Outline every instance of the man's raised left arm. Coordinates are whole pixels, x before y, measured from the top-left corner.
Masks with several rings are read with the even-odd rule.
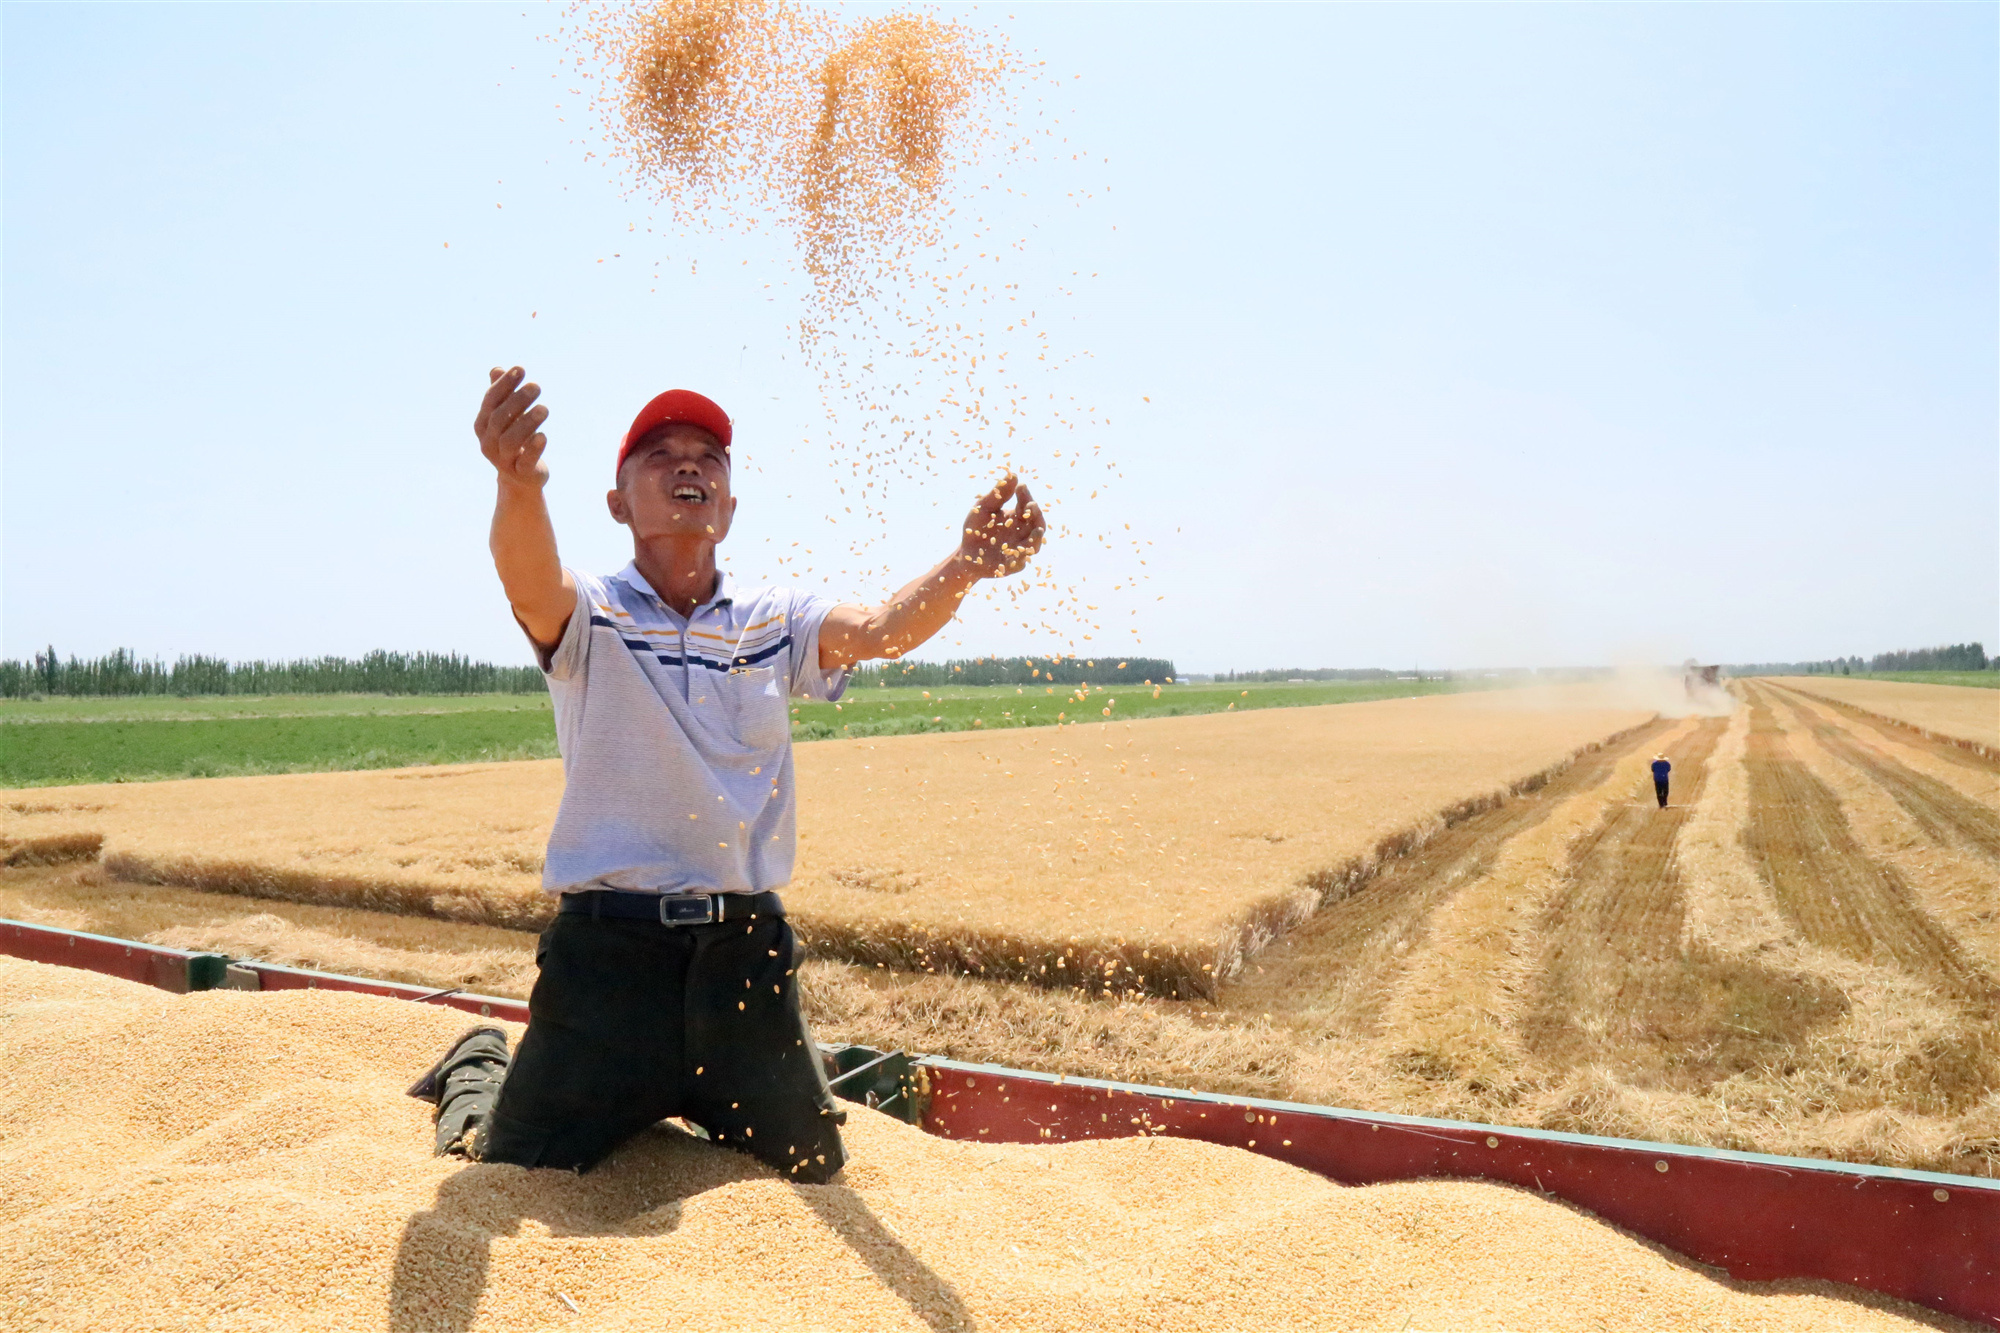
[[[966,518],[958,548],[925,575],[904,587],[886,602],[873,608],[843,603],[828,612],[819,631],[819,665],[822,670],[851,666],[875,658],[900,658],[935,635],[951,620],[963,598],[980,579],[1003,577],[1020,571],[1043,545],[1046,521],[1026,486],[1010,473],[977,502]]]

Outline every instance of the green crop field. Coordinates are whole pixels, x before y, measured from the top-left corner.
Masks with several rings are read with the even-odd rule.
[[[47,697],[22,700],[0,700],[0,723],[191,721],[227,719],[341,717],[499,711],[515,711],[548,714],[551,704],[546,692],[528,694],[404,695],[331,694],[178,696],[160,695]]]
[[[556,757],[551,701],[546,695],[370,696],[361,695],[72,697],[0,702],[0,786],[10,787],[369,768]],[[1180,684],[1161,688],[1060,686],[1041,690],[1000,686],[945,688],[861,687],[837,704],[801,703],[794,707],[793,735],[800,740],[872,737],[920,732],[1086,723],[1242,709],[1315,705],[1448,692],[1470,686],[1432,679],[1282,684]]]
[[[1224,710],[1315,705],[1450,692],[1470,685],[1438,680],[1387,680],[1383,681],[1246,684],[1192,683],[1157,687],[1138,686],[970,687],[931,689],[880,686],[852,690],[838,705],[802,704],[794,706],[794,737],[799,740],[1097,722],[1111,720],[1217,712]]]
[[[554,726],[546,698],[512,706],[421,710],[393,707],[372,711],[325,711],[202,717],[184,710],[164,716],[131,717],[132,710],[99,720],[17,721],[12,706],[0,711],[0,785],[21,786],[386,767],[555,756]],[[91,700],[101,704],[131,703],[119,700]]]

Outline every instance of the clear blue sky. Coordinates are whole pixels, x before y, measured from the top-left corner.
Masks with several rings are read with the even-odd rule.
[[[1048,552],[1130,635],[1096,640],[1207,670],[1229,667],[1790,659],[1979,638],[2000,651],[2000,453],[1996,439],[1997,8],[1991,5],[1131,7],[980,9],[1071,81],[1064,131],[1092,150],[1105,193],[1083,209],[1032,199],[1007,219],[1037,245],[1022,277],[1035,292],[1096,272],[1044,322],[1061,350],[1090,353],[1068,383],[1112,420],[1094,435],[1125,475],[1093,509],[1044,466],[1078,532]],[[8,6],[4,23],[4,538],[0,652],[286,655],[417,647],[525,660],[484,552],[491,483],[468,428],[488,364],[521,361],[547,387],[557,526],[568,561],[608,572],[630,554],[602,508],[611,443],[640,401],[675,383],[707,390],[739,418],[741,519],[724,561],[749,578],[801,532],[847,542],[831,468],[799,443],[818,414],[786,329],[792,310],[761,291],[786,258],[777,243],[648,235],[645,206],[618,189],[555,69],[555,6]],[[962,478],[904,492],[872,559],[911,577],[948,548]],[[925,655],[1053,649],[982,607]],[[888,591],[831,556],[813,584],[849,597]],[[1121,525],[1153,546],[1136,571]]]

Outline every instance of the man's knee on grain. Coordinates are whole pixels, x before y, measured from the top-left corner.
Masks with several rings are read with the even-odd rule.
[[[498,480],[490,550],[513,611],[548,677],[566,783],[548,847],[542,884],[560,910],[539,943],[528,1029],[511,1055],[499,1029],[474,1029],[445,1054],[411,1091],[438,1103],[437,1149],[526,1166],[588,1170],[639,1129],[676,1115],[799,1181],[823,1182],[845,1162],[837,1110],[798,1004],[798,948],[777,892],[793,871],[796,819],[789,700],[838,700],[854,663],[905,654],[941,630],[974,582],[1018,572],[1042,544],[1045,523],[1027,488],[1009,475],[973,506],[950,556],[872,609],[785,587],[736,588],[715,561],[735,517],[731,420],[709,399],[682,389],[658,395],[641,410],[617,451],[609,513],[632,532],[634,559],[616,574],[595,577],[562,566],[544,496],[547,409],[519,368],[493,371],[474,429]]]

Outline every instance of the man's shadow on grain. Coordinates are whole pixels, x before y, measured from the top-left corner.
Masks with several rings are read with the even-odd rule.
[[[640,1135],[587,1176],[506,1166],[468,1165],[442,1182],[432,1207],[409,1217],[398,1245],[389,1292],[389,1327],[396,1333],[464,1333],[472,1326],[487,1282],[490,1247],[494,1238],[517,1235],[524,1221],[538,1222],[555,1236],[635,1237],[668,1233],[679,1227],[685,1200],[731,1182],[776,1178],[776,1173],[748,1157],[662,1123]],[[823,1186],[791,1185],[792,1192],[827,1227],[842,1238],[879,1281],[938,1333],[973,1329],[973,1321],[959,1294],[887,1229],[858,1194],[837,1181]],[[575,1293],[549,1294],[552,1303]]]

